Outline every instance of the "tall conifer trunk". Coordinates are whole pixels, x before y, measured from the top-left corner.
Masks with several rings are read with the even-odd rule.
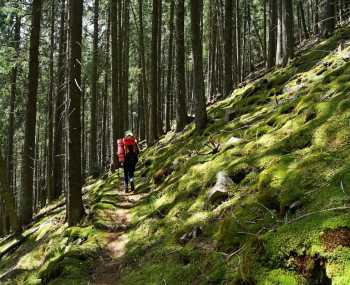
[[[37,104],[37,94],[39,74],[39,50],[40,34],[41,18],[42,4],[41,0],[33,0],[32,5],[32,17],[30,43],[29,65],[28,82],[28,91],[26,100],[25,123],[24,148],[23,152],[22,173],[22,188],[21,211],[21,221],[24,226],[31,222],[33,214],[33,183],[35,151],[35,147]]]

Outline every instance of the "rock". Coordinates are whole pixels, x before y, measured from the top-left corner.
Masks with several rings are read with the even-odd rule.
[[[299,91],[306,86],[303,84],[298,84],[294,86],[287,86],[283,89],[283,93],[291,94],[295,93]]]
[[[216,204],[224,201],[228,199],[229,195],[229,193],[228,193],[230,189],[234,184],[232,180],[227,174],[226,172],[222,171],[217,174],[217,179],[216,183],[213,188],[210,189],[207,195],[207,199],[208,203],[212,204]]]
[[[227,123],[231,121],[237,117],[238,113],[237,111],[233,110],[229,109],[231,110],[226,110],[224,118],[225,123]]]
[[[234,137],[232,137],[224,144],[224,148],[225,148],[238,145],[243,142],[243,139],[236,137],[232,136]]]

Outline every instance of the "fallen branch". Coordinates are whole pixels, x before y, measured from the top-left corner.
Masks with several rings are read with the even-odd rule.
[[[17,240],[14,241],[5,248],[4,250],[0,251],[0,261],[3,256],[4,256],[17,248],[27,240],[29,236],[35,233],[40,227],[39,225],[28,232],[24,235],[22,234],[18,236],[17,235]]]
[[[350,207],[346,206],[343,207],[331,208],[318,211],[314,211],[314,212],[307,213],[287,222],[286,224],[290,224],[300,220],[304,218],[315,214],[327,212],[336,211],[350,210]]]

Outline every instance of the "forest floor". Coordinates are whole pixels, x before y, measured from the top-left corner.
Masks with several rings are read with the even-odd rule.
[[[84,203],[87,214],[79,226],[67,228],[63,200],[42,210],[39,218],[18,237],[7,237],[0,240],[0,284],[57,285],[113,284],[124,285],[207,285],[211,284],[252,285],[350,285],[350,27],[340,28],[330,39],[316,39],[297,54],[294,60],[284,68],[276,68],[254,81],[247,82],[233,92],[232,96],[207,107],[210,120],[204,132],[198,135],[193,124],[189,124],[182,133],[170,132],[142,153],[136,175],[136,193],[125,194],[120,190],[120,176],[116,173],[97,180],[87,181],[84,191]]]
[[[146,195],[127,192],[126,194],[121,185],[115,189],[117,190],[109,192],[113,200],[113,194],[116,201],[120,201],[116,204],[116,208],[108,210],[107,221],[109,225],[116,225],[109,228],[105,237],[108,241],[105,248],[101,252],[93,267],[90,280],[91,284],[102,285],[112,285],[116,284],[120,274],[120,261],[126,252],[126,244],[129,242],[128,237],[127,230],[131,225],[131,209]]]

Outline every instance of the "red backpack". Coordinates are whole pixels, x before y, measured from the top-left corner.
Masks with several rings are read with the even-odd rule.
[[[124,162],[125,160],[125,156],[129,153],[135,153],[137,156],[138,152],[138,149],[136,137],[128,136],[122,139],[118,139],[117,143],[118,145],[118,158],[119,162]]]

